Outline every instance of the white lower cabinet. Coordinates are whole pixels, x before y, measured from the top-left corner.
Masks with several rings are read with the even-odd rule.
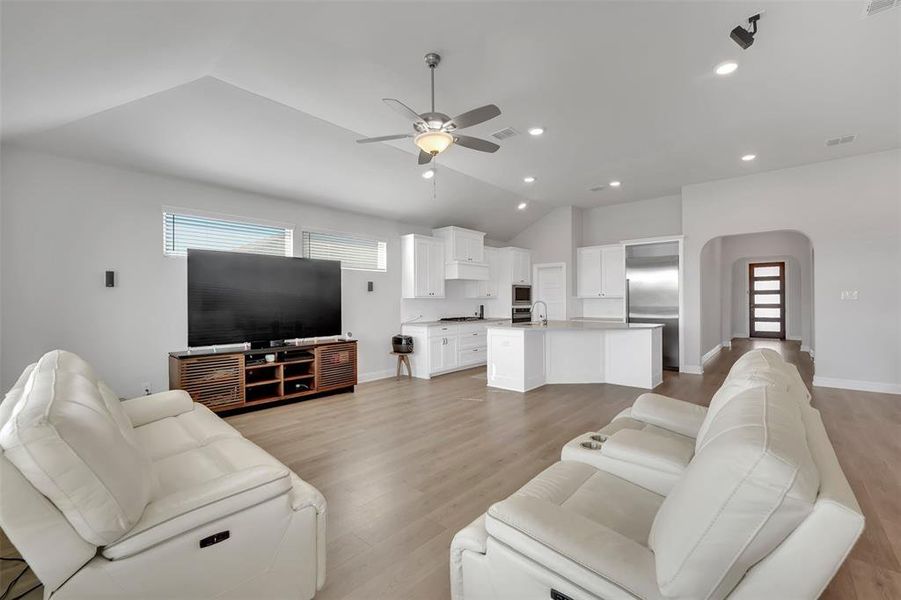
[[[414,351],[411,357],[412,373],[414,377],[427,379],[436,375],[485,364],[487,359],[487,332],[485,323],[467,323],[463,324],[411,324],[402,326],[402,333],[414,337]]]

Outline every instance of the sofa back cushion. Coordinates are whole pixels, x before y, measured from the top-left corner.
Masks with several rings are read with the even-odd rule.
[[[43,356],[29,376],[7,421],[0,430],[0,442],[5,456],[31,484],[54,504],[83,538],[99,547],[116,540],[132,528],[142,514],[150,498],[152,471],[150,460],[136,441],[128,420],[115,417],[90,366],[74,354],[63,351],[52,351]]]
[[[777,378],[788,387],[795,394],[798,401],[806,405],[810,405],[811,393],[804,383],[796,367],[784,360],[778,352],[768,348],[763,348],[751,351],[745,354],[736,361],[727,376],[727,380],[765,373],[772,377]]]
[[[806,432],[798,403],[788,392],[776,386],[755,386],[738,393],[719,410],[709,424],[705,443],[689,464],[682,477],[664,501],[655,518],[649,538],[649,546],[654,550],[658,585],[663,595],[671,597],[723,598],[734,587],[748,569],[770,552],[798,526],[811,510],[818,491],[819,475],[807,445]]]

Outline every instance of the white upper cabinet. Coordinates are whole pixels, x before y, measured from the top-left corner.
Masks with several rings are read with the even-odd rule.
[[[602,291],[605,297],[623,298],[625,294],[625,251],[623,245],[616,245],[603,248],[601,257]]]
[[[488,279],[468,282],[467,287],[467,297],[474,298],[497,298],[499,288],[500,266],[500,258],[498,249],[490,247],[485,247],[483,251],[484,255],[484,259],[488,266]]]
[[[577,248],[577,295],[582,298],[623,298],[625,291],[625,253],[622,245],[615,245]]]
[[[512,284],[531,284],[531,266],[530,251],[518,248],[509,248],[512,259]]]
[[[488,280],[488,269],[484,257],[484,233],[457,227],[450,226],[433,230],[433,236],[444,241],[446,262],[445,278],[456,280]]]
[[[434,236],[444,240],[446,252],[446,260],[450,262],[457,261],[461,262],[484,263],[484,233],[458,227],[450,226],[432,230]]]
[[[445,268],[444,251],[444,244],[442,240],[430,237],[413,234],[402,236],[402,294],[404,298],[444,298],[444,272]]]

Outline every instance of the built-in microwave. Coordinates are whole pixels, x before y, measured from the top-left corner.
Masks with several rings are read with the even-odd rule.
[[[517,306],[512,306],[512,323],[518,323],[531,322],[532,318],[531,307]]]
[[[531,307],[532,303],[531,285],[512,285],[512,304],[518,306],[527,306]]]

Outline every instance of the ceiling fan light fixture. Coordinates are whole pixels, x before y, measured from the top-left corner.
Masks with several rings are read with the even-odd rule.
[[[417,135],[414,139],[414,143],[423,151],[434,156],[439,154],[448,148],[452,144],[454,140],[453,136],[448,133],[441,131],[428,131]]]

